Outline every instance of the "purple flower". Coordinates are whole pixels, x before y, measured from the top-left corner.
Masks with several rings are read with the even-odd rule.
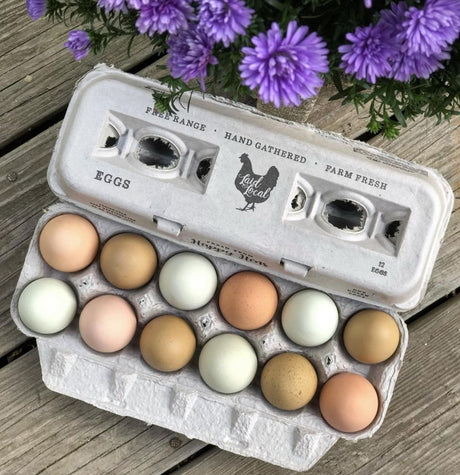
[[[144,0],[130,0],[130,6],[139,5],[140,14],[136,22],[136,27],[140,33],[146,33],[150,36],[156,33],[162,33],[167,32],[174,36],[178,31],[188,29],[188,21],[193,19],[194,14],[193,9],[190,4],[190,0],[149,0],[147,4]]]
[[[68,39],[64,46],[67,47],[74,56],[77,61],[81,59],[87,55],[91,48],[90,40],[88,35],[85,31],[81,30],[73,30],[69,32]]]
[[[369,9],[370,8],[372,8],[372,0],[364,0],[364,3],[365,7]]]
[[[246,7],[244,1],[240,0],[202,0],[199,10],[199,18],[200,26],[207,29],[208,34],[215,42],[222,41],[227,48],[235,39],[236,35],[245,33],[245,29],[250,25],[253,10]]]
[[[46,0],[26,0],[26,5],[28,13],[32,20],[36,20],[44,15],[46,11]]]
[[[423,8],[410,7],[405,14],[404,20],[402,24],[403,29],[399,36],[406,46],[409,53],[420,53],[426,55],[439,54],[458,37],[460,30],[460,0],[427,0]]]
[[[253,90],[258,87],[258,93],[263,102],[272,102],[277,108],[282,104],[286,106],[299,105],[301,101],[316,94],[318,88],[323,85],[323,80],[318,74],[328,72],[327,50],[326,44],[315,32],[308,34],[308,27],[304,26],[298,27],[297,22],[291,21],[288,25],[285,38],[283,37],[278,24],[274,23],[266,34],[262,33],[252,38],[253,47],[245,47],[241,49],[245,56],[239,67],[243,83]]]
[[[390,60],[397,46],[388,32],[383,26],[378,24],[377,26],[357,27],[354,33],[347,33],[346,38],[352,43],[340,46],[338,50],[342,55],[342,62],[340,66],[345,69],[345,73],[353,74],[360,79],[365,79],[374,85],[378,77],[387,76],[391,70],[391,65]]]
[[[414,51],[413,44],[411,45],[407,35],[408,31],[404,25],[408,18],[412,18],[410,9],[404,1],[391,5],[391,9],[382,11],[380,20],[378,24],[387,31],[389,35],[393,40],[394,50],[389,61],[391,65],[391,69],[387,77],[394,78],[401,81],[409,81],[412,75],[419,77],[428,78],[432,72],[443,67],[441,62],[450,58],[449,52],[450,48],[448,44],[442,42],[437,45],[446,44],[440,51],[428,53],[424,52]],[[455,10],[453,9],[449,18],[449,24],[455,26],[456,22],[456,18],[460,20],[460,15],[455,16]],[[447,12],[447,5],[444,0],[441,0]],[[432,6],[433,2],[428,0],[426,5]],[[435,4],[439,6],[439,1],[435,0]],[[453,5],[451,1],[447,0],[450,5]],[[460,5],[460,1],[456,4]]]
[[[98,1],[97,5],[101,8],[108,12],[113,11],[121,11],[126,13],[127,12],[127,8],[126,1],[124,0],[98,0]]]
[[[441,52],[441,53],[428,56],[418,53],[411,55],[400,53],[392,62],[392,68],[388,77],[401,81],[409,81],[412,75],[415,75],[416,77],[428,79],[431,73],[444,67],[444,66],[439,62],[450,58],[450,54],[447,52]]]
[[[212,55],[213,41],[199,28],[195,24],[191,24],[188,29],[180,31],[177,35],[171,35],[168,40],[168,55],[169,53],[168,65],[172,76],[176,78],[181,78],[186,82],[196,78],[199,80],[202,90],[205,90],[204,78],[207,76],[207,68],[208,64],[217,64],[217,59]]]

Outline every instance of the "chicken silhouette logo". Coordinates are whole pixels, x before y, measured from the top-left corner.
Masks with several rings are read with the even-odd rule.
[[[278,169],[274,166],[270,167],[265,175],[258,175],[253,172],[252,165],[248,155],[245,153],[240,156],[240,161],[242,162],[242,166],[237,175],[235,182],[235,186],[242,194],[246,202],[245,206],[237,209],[242,211],[255,210],[255,204],[267,201],[272,191],[276,186],[279,175]]]

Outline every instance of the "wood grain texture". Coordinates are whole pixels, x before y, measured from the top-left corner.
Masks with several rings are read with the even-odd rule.
[[[311,475],[358,475],[415,474],[419,475],[438,474],[456,474],[460,465],[460,452],[458,448],[458,436],[460,429],[460,373],[457,368],[460,355],[460,297],[456,297],[411,324],[409,346],[390,407],[383,425],[373,437],[355,443],[341,440],[307,473]],[[255,459],[245,458],[214,448],[175,473],[183,475],[284,475],[297,473],[268,464]]]
[[[76,62],[73,57],[63,45],[71,28],[62,24],[51,25],[44,18],[34,22],[28,17],[24,0],[5,0],[0,11],[0,62],[2,66],[2,73],[0,77],[0,110],[2,114],[2,122],[0,128],[0,147],[21,136],[31,127],[35,127],[54,114],[63,112],[71,96],[76,80],[98,63],[105,62],[123,69],[129,68],[152,56],[152,47],[149,41],[142,36],[134,41],[130,57],[126,50],[126,38],[119,38],[113,41],[104,53],[97,56],[90,54],[80,62]]]
[[[33,350],[0,370],[0,398],[2,405],[0,416],[0,474],[60,474],[67,475],[71,473],[102,474],[114,471],[118,474],[139,473],[162,473],[201,448],[204,444],[155,426],[148,426],[144,423],[130,418],[123,418],[84,403],[50,391],[43,385],[37,351]]]

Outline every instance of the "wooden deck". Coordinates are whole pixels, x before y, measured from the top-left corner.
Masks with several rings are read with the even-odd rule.
[[[0,292],[0,474],[71,474],[127,473],[248,474],[286,474],[290,472],[257,460],[240,457],[164,429],[102,411],[79,401],[49,391],[42,383],[37,351],[34,344],[17,330],[10,317],[9,305],[34,227],[43,209],[56,200],[46,184],[46,169],[62,119],[76,80],[98,62],[105,62],[134,73],[151,77],[155,75],[154,56],[149,45],[141,40],[134,43],[131,56],[127,57],[123,43],[115,43],[100,57],[91,56],[78,64],[62,46],[68,29],[62,25],[52,26],[45,21],[30,22],[26,16],[25,0],[5,0],[0,11],[0,59],[2,66],[0,83]],[[382,427],[373,438],[353,443],[341,441],[308,473],[315,474],[460,474],[459,424],[460,298],[456,294],[460,281],[460,257],[459,252],[460,214],[458,199],[424,301],[404,317],[409,318],[410,344],[387,417]],[[450,183],[458,197],[460,170],[460,116],[436,127],[434,120],[421,118],[410,124],[397,140],[389,142],[378,136],[368,141],[406,159],[438,169]],[[320,128],[339,132],[349,137],[363,138],[365,120],[357,117],[353,108],[327,102],[328,91],[322,91],[309,120]]]

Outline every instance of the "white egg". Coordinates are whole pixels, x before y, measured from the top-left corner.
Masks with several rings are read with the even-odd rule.
[[[20,296],[18,302],[18,311],[21,321],[32,331],[43,334],[51,334],[59,332],[68,326],[76,314],[77,308],[77,300],[74,292],[70,286],[64,282],[60,280],[52,278],[41,278],[30,283],[25,287]]]
[[[333,300],[326,293],[308,289],[299,292],[290,297],[286,302],[282,311],[282,326],[288,338],[299,345],[311,347],[321,345],[333,337],[338,325],[338,310]]]
[[[202,255],[190,252],[183,252],[173,256],[164,264],[159,276],[159,286],[161,294],[170,305],[182,310],[193,310],[204,306],[211,300],[216,290],[218,280],[216,270],[210,261]]]
[[[202,378],[209,387],[218,392],[228,394],[239,392],[248,386],[251,382],[256,374],[258,361],[257,356],[253,348],[247,340],[240,336],[235,334],[226,333],[217,336],[208,341],[204,346],[199,357],[199,371]]]

